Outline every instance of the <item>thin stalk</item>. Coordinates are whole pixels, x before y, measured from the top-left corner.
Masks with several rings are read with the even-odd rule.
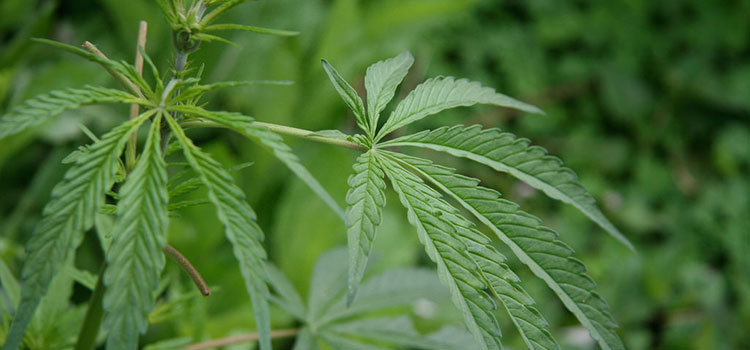
[[[313,131],[287,126],[263,122],[254,122],[255,124],[263,126],[276,133],[302,138],[318,142],[350,148],[360,150],[365,149],[360,145],[345,139],[328,137],[318,134]],[[201,121],[193,120],[181,123],[181,125],[187,128],[192,127],[203,127],[228,128],[228,126],[210,121]]]
[[[147,30],[148,26],[146,21],[140,21],[136,49],[135,64],[135,68],[138,74],[142,75],[144,58],[141,53],[141,49],[145,50],[147,35]],[[126,160],[126,167],[127,171],[132,170],[135,165],[135,163],[137,152],[137,133],[133,133],[127,145]],[[138,116],[140,104],[135,103],[130,105],[130,120],[134,119]]]
[[[104,67],[125,89],[141,98],[145,98],[138,87],[125,76],[109,67],[105,65]],[[94,44],[88,41],[85,41],[82,46],[86,50],[104,59],[108,60],[107,56],[102,53]]]
[[[201,350],[219,347],[244,342],[254,341],[259,339],[259,333],[252,333],[250,334],[240,335],[221,338],[199,343],[196,343],[185,347],[185,350]],[[281,329],[279,330],[274,330],[270,332],[270,338],[282,338],[294,336],[298,333],[298,329]]]
[[[194,267],[189,260],[176,249],[168,244],[163,248],[164,253],[178,264],[190,277],[196,286],[204,296],[210,296],[210,291],[205,281],[199,272]]]
[[[96,340],[103,317],[103,305],[102,305],[105,288],[103,281],[104,275],[106,268],[106,261],[102,263],[96,284],[89,302],[88,308],[75,345],[74,350],[90,350],[94,348]]]

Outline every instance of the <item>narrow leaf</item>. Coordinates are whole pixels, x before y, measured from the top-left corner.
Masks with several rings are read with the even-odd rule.
[[[333,198],[313,176],[300,162],[298,157],[292,152],[291,148],[284,143],[281,137],[264,126],[254,123],[253,118],[236,113],[208,111],[199,107],[183,106],[173,106],[174,110],[203,118],[223,125],[236,131],[260,145],[270,152],[285,165],[332,209],[345,221],[345,216],[344,212],[339,206]]]
[[[141,100],[123,91],[100,87],[86,86],[80,89],[74,88],[52,91],[35,97],[26,101],[22,104],[13,108],[10,112],[0,118],[0,140],[12,135],[19,133],[39,125],[68,110],[79,108],[79,106],[102,103],[139,103]]]
[[[208,191],[209,200],[215,205],[218,217],[225,227],[225,234],[234,247],[234,254],[238,261],[253,307],[259,335],[260,350],[271,350],[269,306],[267,300],[269,294],[266,284],[264,265],[266,254],[261,242],[263,238],[263,233],[256,221],[256,215],[245,199],[245,195],[240,188],[235,185],[231,176],[219,163],[198,148],[185,134],[181,127],[169,115],[165,115],[172,131],[183,148],[185,158],[202,180]]]
[[[336,70],[330,63],[325,60],[321,60],[323,67],[336,90],[349,108],[353,113],[358,126],[369,135],[371,129],[369,128],[365,109],[361,98],[354,89]]]
[[[271,295],[271,301],[283,308],[296,318],[301,320],[306,318],[306,309],[301,297],[284,273],[270,263],[266,263],[265,266],[267,275],[269,279],[269,283],[279,296]]]
[[[500,330],[492,311],[497,307],[485,290],[488,286],[483,280],[478,271],[479,268],[467,251],[466,240],[487,243],[487,238],[476,234],[466,219],[461,219],[458,211],[443,200],[440,195],[413,174],[388,157],[377,152],[379,162],[408,212],[409,221],[417,228],[418,235],[428,255],[437,265],[439,278],[449,289],[453,297],[452,300],[462,313],[468,329],[483,349],[503,349],[499,340]]]
[[[261,34],[265,34],[283,36],[294,36],[299,34],[299,32],[293,31],[266,28],[254,26],[235,24],[219,24],[215,25],[210,25],[205,27],[204,30],[207,31],[232,30],[236,30],[247,31]]]
[[[420,334],[416,330],[411,320],[407,315],[395,318],[387,318],[361,319],[338,324],[326,330],[329,332],[334,332],[341,335],[370,342],[362,342],[367,345],[387,343],[398,346],[398,348],[434,350],[456,350],[456,344],[447,339],[433,338]],[[469,349],[476,348],[472,338],[470,343],[461,344],[461,349]]]
[[[397,87],[402,81],[408,72],[414,61],[413,56],[407,51],[395,57],[386,60],[380,61],[368,67],[365,76],[365,87],[367,91],[367,109],[371,131],[374,136],[378,124],[379,114],[393,97]]]
[[[376,137],[376,141],[393,131],[416,121],[444,110],[461,106],[470,106],[478,103],[483,104],[489,104],[513,108],[532,113],[544,114],[539,108],[516,100],[505,95],[498,93],[492,88],[482,86],[478,83],[463,79],[456,79],[452,77],[439,77],[429,79],[418,86],[405,98],[400,102]]]
[[[523,289],[517,276],[511,271],[507,265],[501,263],[506,258],[490,245],[485,245],[471,250],[472,256],[479,266],[494,295],[502,302],[516,327],[530,350],[543,349],[559,349],[560,347],[546,328],[548,323],[533,305],[534,301]],[[476,196],[471,196],[473,188],[478,193],[478,181],[474,179],[455,174],[453,169],[436,165],[429,161],[400,154],[389,153],[410,166],[441,190],[458,200],[462,205],[466,203],[463,198],[476,198]]]
[[[148,316],[155,304],[155,292],[159,286],[159,277],[165,263],[165,258],[162,250],[166,244],[166,234],[168,222],[167,209],[167,181],[166,164],[161,155],[160,138],[160,128],[161,114],[156,114],[144,150],[132,173],[128,176],[119,193],[121,198],[117,206],[117,217],[112,233],[113,239],[111,248],[107,252],[108,266],[105,271],[104,278],[105,291],[103,305],[105,312],[104,327],[109,330],[107,340],[107,349],[137,349],[139,335],[146,331],[148,323]]]
[[[385,189],[384,174],[377,164],[371,150],[359,156],[354,165],[354,173],[349,177],[348,181],[350,188],[346,197],[348,205],[347,210],[347,233],[349,252],[347,304],[351,304],[356,294],[358,285],[364,274],[375,236],[376,230],[382,220],[382,210],[385,204]]]
[[[597,206],[594,199],[578,181],[575,173],[564,166],[559,158],[548,155],[544,148],[537,146],[529,146],[530,141],[502,131],[495,128],[483,130],[479,124],[469,127],[459,126],[445,127],[430,131],[425,131],[402,137],[383,143],[380,147],[408,146],[426,148],[448,153],[455,156],[466,158],[491,167],[497,171],[506,172],[533,187],[542,191],[552,198],[571,204],[625,245],[634,250],[633,246],[603,214]]]
[[[43,210],[43,218],[37,225],[27,245],[27,257],[23,270],[22,298],[3,348],[5,350],[17,350],[22,340],[24,333],[42,297],[46,292],[53,277],[59,272],[59,268],[69,259],[82,240],[84,232],[92,227],[95,214],[104,202],[104,193],[112,186],[120,155],[129,137],[153,112],[149,111],[115,128],[89,147],[76,161],[75,165],[66,172],[63,180],[53,188],[50,200]]]
[[[457,175],[451,169],[410,160],[411,164],[418,168],[436,184],[493,231],[503,243],[509,246],[516,256],[525,264],[529,266],[534,274],[545,281],[567,307],[589,331],[592,337],[599,342],[602,349],[625,349],[614,329],[618,326],[609,312],[606,301],[597,293],[595,283],[585,273],[586,269],[583,263],[572,257],[573,250],[557,239],[557,233],[548,228],[539,226],[540,220],[520,210],[514,203],[501,199],[499,193],[493,190],[478,186],[479,180]],[[528,343],[536,338],[538,343],[543,344],[544,337],[527,326],[534,326],[532,321],[521,331]],[[527,308],[528,314],[536,314],[535,310]],[[523,328],[519,321],[516,326]]]

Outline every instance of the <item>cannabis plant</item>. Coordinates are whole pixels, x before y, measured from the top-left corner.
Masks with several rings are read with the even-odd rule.
[[[211,32],[223,30],[241,30],[289,36],[292,32],[233,24],[213,24],[217,17],[243,0],[208,1],[159,0],[159,4],[173,30],[174,58],[172,69],[162,75],[140,44],[138,51],[150,70],[149,79],[143,78],[140,66],[109,59],[88,41],[80,48],[46,40],[36,40],[100,64],[123,86],[124,90],[90,86],[53,91],[25,102],[0,119],[0,139],[31,129],[67,110],[90,104],[118,103],[131,105],[131,117],[100,137],[90,134],[93,142],[65,158],[72,165],[55,189],[28,244],[21,293],[4,349],[15,350],[22,344],[25,331],[55,275],[70,263],[87,230],[96,227],[106,257],[75,347],[82,349],[93,347],[101,323],[106,331],[106,349],[135,349],[148,324],[148,316],[154,306],[166,255],[183,263],[203,293],[208,294],[201,279],[166,241],[170,211],[202,202],[180,200],[181,195],[203,186],[237,258],[254,312],[261,350],[271,349],[269,300],[276,302],[309,325],[300,336],[318,337],[332,346],[347,348],[349,343],[323,332],[337,326],[343,332],[365,326],[355,323],[340,325],[335,323],[357,314],[358,298],[377,296],[366,288],[358,294],[385,203],[386,178],[400,199],[430,259],[437,265],[438,278],[450,293],[479,349],[502,349],[495,311],[500,303],[530,349],[558,349],[545,320],[489,238],[477,229],[476,221],[484,225],[558,295],[560,299],[604,349],[623,349],[614,321],[582,262],[572,257],[573,251],[558,239],[558,234],[493,190],[480,186],[476,179],[457,174],[454,169],[399,152],[404,148],[425,148],[468,159],[507,173],[557,199],[572,205],[626,245],[631,245],[599,210],[574,173],[542,149],[499,129],[457,125],[387,139],[393,132],[446,109],[485,103],[534,113],[542,113],[538,108],[498,93],[475,82],[451,77],[430,78],[410,92],[381,124],[380,117],[414,61],[408,52],[370,66],[365,74],[366,103],[325,59],[322,67],[352,113],[362,134],[349,135],[333,130],[315,132],[257,121],[238,112],[206,110],[201,99],[205,93],[220,88],[262,83],[283,84],[287,82],[259,81],[202,83],[202,67],[188,59],[203,41],[227,41]],[[313,288],[307,310],[267,264],[262,242],[264,235],[241,189],[233,181],[230,172],[194,143],[186,129],[200,127],[223,127],[239,133],[273,154],[327,203],[347,223],[348,263],[346,297],[341,300],[318,294],[337,290]],[[296,136],[358,150],[344,212],[298,160],[279,134]],[[111,231],[94,223],[97,213],[115,217]],[[294,299],[294,308],[270,293],[267,283]],[[147,138],[139,154],[135,134],[147,128]],[[323,302],[334,317],[315,306]],[[415,343],[393,342],[418,347]]]

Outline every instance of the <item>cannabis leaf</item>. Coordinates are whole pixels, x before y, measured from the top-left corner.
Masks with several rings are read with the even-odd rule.
[[[69,259],[82,240],[84,232],[92,227],[94,216],[104,202],[104,193],[112,186],[120,154],[130,136],[143,122],[154,114],[153,109],[113,129],[89,147],[87,151],[78,157],[74,166],[67,171],[63,180],[53,188],[51,201],[45,206],[43,213],[44,217],[36,227],[27,247],[28,256],[23,269],[23,279],[22,298],[3,349],[8,350],[16,350],[20,345],[24,332],[32,317],[41,297],[45,294],[50,282],[58,271],[59,266]]]
[[[478,267],[469,254],[464,239],[488,243],[487,238],[472,231],[470,226],[460,226],[467,221],[459,222],[457,211],[441,199],[439,194],[425,184],[416,176],[388,157],[376,153],[378,161],[408,212],[409,221],[417,228],[418,235],[429,257],[437,264],[438,274],[441,280],[451,292],[454,304],[462,311],[466,325],[483,349],[503,349],[499,340],[500,330],[492,311],[497,307],[485,290],[487,286],[478,272]]]
[[[529,146],[530,141],[495,128],[483,130],[479,125],[468,127],[459,125],[451,127],[444,127],[430,131],[423,131],[412,135],[408,135],[380,144],[380,147],[411,146],[431,149],[470,159],[491,167],[495,170],[508,173],[551,197],[573,205],[617,239],[630,248],[635,249],[632,245],[599,210],[593,198],[577,180],[576,174],[571,170],[563,166],[559,158],[548,155],[544,148],[537,146]]]
[[[167,181],[166,164],[161,155],[160,142],[160,130],[162,114],[158,113],[155,117],[141,158],[119,192],[121,198],[117,206],[117,218],[112,232],[113,240],[111,248],[107,252],[108,265],[104,275],[104,283],[107,287],[105,292],[103,304],[105,310],[104,327],[109,329],[107,340],[107,349],[137,349],[139,334],[145,332],[148,322],[148,315],[154,306],[155,292],[159,286],[159,275],[164,266],[165,258],[162,250],[166,244],[166,232],[168,223],[167,210]]]
[[[521,102],[502,94],[497,93],[494,89],[482,86],[478,83],[463,79],[456,79],[452,77],[438,77],[429,79],[418,86],[399,103],[375,138],[376,142],[391,132],[416,121],[444,110],[461,106],[470,106],[478,103],[489,104],[514,108],[532,113],[544,114],[541,110],[534,106]]]
[[[261,244],[263,233],[256,221],[256,215],[250,206],[246,202],[244,193],[234,183],[228,172],[222,168],[220,164],[193,144],[192,140],[186,136],[179,124],[170,115],[164,114],[170,127],[182,147],[185,157],[190,165],[200,177],[204,185],[208,190],[209,200],[215,205],[219,220],[224,224],[226,236],[233,246],[235,255],[240,265],[241,270],[255,313],[256,323],[258,328],[260,348],[266,350],[271,350],[270,331],[270,318],[267,300],[268,294],[264,265],[266,254]]]
[[[495,129],[484,130],[479,126],[468,127],[460,126],[420,132],[384,142],[378,142],[390,132],[445,109],[482,103],[510,107],[534,113],[543,113],[538,108],[513,99],[468,80],[443,77],[427,79],[399,103],[381,128],[377,129],[379,113],[388,102],[413,61],[412,55],[404,54],[377,63],[368,68],[366,82],[368,100],[367,119],[363,118],[361,99],[326,61],[324,66],[337,90],[358,119],[357,123],[365,135],[348,136],[366,151],[357,161],[349,196],[351,213],[349,238],[350,252],[349,294],[350,300],[368,255],[381,204],[373,199],[382,196],[381,186],[370,186],[386,174],[396,191],[430,258],[437,263],[440,280],[450,288],[454,303],[463,313],[466,325],[483,349],[501,348],[499,327],[491,311],[495,306],[489,293],[502,303],[529,349],[560,349],[559,345],[546,328],[547,322],[535,307],[533,299],[521,288],[518,277],[503,263],[505,259],[458,209],[443,200],[440,194],[421,180],[417,174],[451,197],[493,231],[538,277],[545,281],[603,349],[622,349],[623,345],[614,330],[617,326],[610,314],[606,302],[596,293],[596,286],[586,274],[584,265],[572,257],[573,250],[557,239],[557,233],[540,225],[539,220],[519,210],[515,204],[502,200],[497,192],[478,186],[478,180],[455,174],[454,170],[434,164],[427,160],[385,150],[390,147],[411,146],[431,149],[470,159],[511,175],[543,191],[551,197],[573,205],[631,249],[631,244],[606,218],[597,207],[594,200],[578,182],[574,173],[540,147],[529,145],[529,141]],[[379,203],[364,211],[362,204]],[[375,158],[375,169],[365,167]]]
[[[170,110],[177,111],[188,115],[202,118],[222,125],[232,129],[262,146],[262,147],[271,152],[283,163],[311,189],[331,208],[343,219],[345,218],[344,212],[330,195],[306,168],[300,163],[299,159],[292,151],[290,147],[285,144],[280,136],[262,125],[254,123],[254,118],[237,113],[208,111],[200,107],[183,105],[171,106]]]
[[[526,343],[529,349],[559,349],[559,346],[546,328],[548,323],[534,306],[534,301],[523,289],[519,284],[519,278],[504,264],[498,264],[506,259],[490,245],[486,245],[477,249],[469,249],[487,281],[493,293],[504,305],[516,327]],[[482,192],[472,189],[477,187],[478,181],[455,173],[453,169],[436,165],[427,160],[396,153],[388,152],[388,154],[411,167],[420,175],[444,192],[456,198],[461,204],[465,203],[464,198],[470,198],[481,203],[497,198],[477,196]]]
[[[35,97],[14,108],[7,114],[0,119],[0,140],[28,129],[35,127],[68,110],[77,108],[84,105],[104,103],[136,103],[144,101],[124,91],[100,87],[86,86],[82,88],[74,88],[52,91]]]
[[[347,299],[349,305],[353,301],[358,285],[364,274],[375,236],[375,232],[382,218],[382,209],[385,204],[385,197],[384,193],[385,185],[383,178],[384,174],[377,164],[372,152],[367,152],[359,156],[354,165],[354,172],[348,179],[350,188],[346,198],[348,203],[347,212],[347,232],[349,252],[348,294]]]
[[[378,125],[379,114],[393,97],[396,89],[408,72],[414,61],[413,56],[407,51],[395,57],[386,60],[380,61],[368,67],[365,76],[365,86],[367,93],[367,111],[370,129],[370,135],[375,135],[376,129]]]
[[[518,205],[501,199],[499,192],[479,186],[479,180],[455,174],[453,169],[435,165],[430,162],[416,158],[400,156],[427,178],[490,228],[502,242],[509,246],[516,256],[524,263],[555,292],[565,305],[589,331],[593,338],[597,340],[603,349],[625,349],[614,330],[618,326],[609,312],[607,304],[596,291],[596,286],[589,276],[585,274],[586,269],[582,262],[572,257],[573,250],[557,239],[557,233],[548,228],[539,226],[540,220],[518,209]],[[538,333],[533,329],[527,329],[532,332],[521,330],[522,334]],[[526,313],[530,316],[536,314],[536,310],[529,309]],[[532,339],[546,339],[537,334]],[[542,326],[539,321],[536,326]]]
[[[338,349],[375,349],[412,348],[428,350],[439,349],[450,350],[460,348],[475,349],[476,345],[468,332],[448,327],[426,336],[416,331],[410,319],[404,312],[410,310],[417,300],[424,302],[441,302],[449,297],[434,272],[423,269],[407,268],[392,269],[365,279],[358,298],[348,307],[346,303],[346,267],[340,263],[346,257],[347,249],[334,249],[322,255],[315,266],[311,281],[308,302],[306,307],[286,276],[271,264],[266,265],[271,284],[276,293],[272,297],[273,301],[298,319],[303,324],[296,338],[294,349],[319,349],[319,343]],[[386,309],[390,310],[387,317],[371,311]]]

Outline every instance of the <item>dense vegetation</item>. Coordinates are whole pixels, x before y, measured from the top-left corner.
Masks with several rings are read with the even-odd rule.
[[[329,3],[284,1],[249,3],[232,10],[222,21],[298,30],[301,34],[293,39],[230,33],[235,49],[217,42],[204,44],[195,59],[206,64],[203,76],[207,81],[269,79],[294,80],[293,86],[252,86],[207,93],[208,108],[242,112],[259,120],[316,130],[337,129],[354,135],[357,126],[318,63],[324,56],[364,96],[366,66],[410,49],[416,59],[395,100],[399,100],[426,78],[438,75],[465,77],[542,107],[548,114],[539,116],[486,107],[453,110],[407,127],[409,132],[456,124],[481,124],[528,137],[563,158],[602,206],[605,213],[640,250],[636,255],[606,235],[571,206],[562,205],[518,181],[485,168],[428,152],[412,152],[461,169],[543,219],[546,225],[554,228],[588,266],[620,327],[619,333],[628,348],[742,348],[750,346],[745,329],[750,328],[750,238],[750,153],[750,100],[749,3],[721,4],[711,2],[583,1],[565,5],[556,2],[438,1],[341,1]],[[346,227],[333,211],[269,153],[239,135],[208,129],[193,132],[190,137],[226,168],[251,161],[252,165],[231,173],[256,211],[270,258],[280,269],[268,272],[287,304],[286,312],[273,312],[272,328],[291,328],[302,338],[310,337],[303,327],[326,301],[324,273],[345,265],[340,250],[327,251],[346,242]],[[116,86],[101,67],[30,42],[29,37],[47,37],[67,43],[95,42],[110,57],[131,61],[139,18],[150,22],[148,53],[157,66],[166,67],[172,58],[169,29],[155,3],[143,0],[122,8],[117,1],[71,2],[6,0],[1,4],[0,97],[3,112],[42,92],[90,84]],[[253,312],[230,245],[221,237],[224,227],[209,204],[182,208],[170,217],[170,243],[183,252],[214,287],[212,297],[202,298],[176,264],[166,263],[165,277],[171,282],[149,317],[151,325],[143,344],[170,339],[173,345],[253,331]],[[61,161],[80,145],[91,142],[78,125],[84,124],[99,136],[124,120],[128,108],[95,106],[71,113],[38,128],[0,141],[0,251],[3,282],[21,273],[25,246],[55,185],[70,166]],[[377,263],[368,273],[360,294],[372,287],[371,301],[396,292],[385,287],[402,282],[404,295],[392,304],[369,306],[374,309],[417,303],[410,318],[394,314],[372,319],[372,309],[335,306],[328,322],[355,315],[363,321],[336,325],[342,334],[378,334],[377,341],[400,343],[385,336],[394,329],[414,329],[431,336],[420,346],[436,348],[448,339],[459,340],[461,320],[445,294],[428,295],[442,307],[422,306],[419,291],[435,291],[436,280],[422,269],[390,270],[395,267],[419,265],[432,268],[394,192],[388,192],[372,254]],[[73,344],[103,256],[93,230],[77,251],[76,268],[53,282],[54,293],[42,301],[41,312],[49,316],[32,322],[33,349]],[[497,244],[550,325],[548,329],[565,349],[596,346],[550,291],[501,245]],[[356,152],[287,138],[304,164],[343,207],[348,189],[347,181]],[[524,342],[500,316],[504,345],[521,348]],[[404,157],[415,168],[444,174],[447,170]],[[4,282],[1,303],[7,306],[15,292]],[[207,196],[201,191],[187,195],[194,204]],[[0,332],[7,332],[9,321],[4,317]],[[348,338],[324,340],[333,345]]]

